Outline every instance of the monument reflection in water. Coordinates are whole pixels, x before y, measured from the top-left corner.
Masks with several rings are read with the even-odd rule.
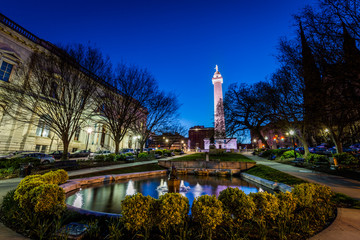
[[[168,176],[164,175],[164,176],[141,178],[108,184],[100,185],[82,189],[67,198],[66,203],[72,206],[94,211],[114,213],[121,213],[121,202],[125,197],[127,195],[132,195],[139,192],[146,196],[148,195],[152,197],[156,198],[168,192],[168,185],[167,187]],[[228,187],[236,187],[247,193],[262,191],[262,189],[240,178],[233,177],[231,178],[205,176],[181,175],[180,188],[180,194],[181,194],[189,199],[190,206],[196,197],[203,195],[214,195],[218,196],[220,192]]]

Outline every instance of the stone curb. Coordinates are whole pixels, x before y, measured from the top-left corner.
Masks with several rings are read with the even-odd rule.
[[[289,186],[289,185],[268,180],[252,175],[245,173],[241,173],[240,175],[245,179],[250,180],[266,187],[273,190],[278,190],[282,192],[291,192],[293,189],[294,188]]]

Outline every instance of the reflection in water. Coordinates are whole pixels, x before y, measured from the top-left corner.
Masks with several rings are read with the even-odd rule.
[[[81,188],[80,191],[75,194],[75,199],[73,205],[74,207],[81,208],[83,205],[83,193],[81,192]]]
[[[128,185],[126,191],[126,195],[134,195],[136,193],[136,189],[135,189],[133,180],[130,180],[128,183]]]
[[[69,196],[66,200],[67,204],[89,210],[104,212],[117,213],[121,213],[121,202],[125,197],[127,195],[132,195],[139,192],[146,196],[150,196],[156,198],[168,192],[167,180],[167,176],[154,176],[156,177],[140,178],[136,178],[129,181],[125,180],[120,182],[91,187],[86,189],[82,189],[73,195]],[[186,175],[181,177],[180,190],[180,194],[187,197],[189,199],[190,207],[195,198],[205,194],[218,196],[220,192],[228,187],[236,187],[242,190],[247,194],[260,191],[256,186],[236,177],[228,178],[222,178],[206,176],[200,176]]]

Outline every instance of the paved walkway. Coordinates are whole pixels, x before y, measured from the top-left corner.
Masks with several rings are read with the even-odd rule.
[[[254,156],[250,153],[242,153],[242,154],[259,163],[287,173],[294,176],[308,181],[325,185],[330,187],[333,191],[345,194],[355,199],[360,200],[360,182],[355,180],[314,171],[309,170],[304,168],[296,167],[267,160],[257,156]],[[360,210],[347,208],[338,208],[338,214],[336,220],[326,229],[309,240],[351,240],[360,239]]]
[[[103,172],[103,171],[120,169],[130,167],[150,164],[159,162],[157,160],[153,160],[149,161],[146,161],[130,163],[121,164],[101,167],[97,167],[85,169],[70,171],[68,173],[69,176],[75,176],[94,173],[99,172]],[[6,194],[9,191],[16,188],[19,183],[23,178],[11,178],[13,179],[0,180],[0,203],[2,202],[3,198]],[[0,225],[0,240],[9,240],[28,239],[4,226],[1,222]],[[178,155],[171,157],[158,159],[161,160],[171,160],[185,155]],[[192,154],[191,152],[186,155]]]

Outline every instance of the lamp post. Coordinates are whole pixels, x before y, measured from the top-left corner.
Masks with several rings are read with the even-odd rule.
[[[269,146],[267,141],[268,140],[268,136],[264,136],[266,137],[264,138],[267,144],[267,146]],[[269,147],[269,148],[270,148],[271,147]]]
[[[166,144],[168,145],[168,144],[169,140],[170,139],[165,139]],[[170,147],[168,146],[169,147],[170,150]]]
[[[295,134],[294,130],[290,130],[289,133],[292,137],[293,135],[293,140],[294,154],[295,159],[296,161],[296,157],[295,144]]]
[[[86,149],[84,150],[88,150],[89,137],[93,130],[91,127],[88,127],[87,130],[88,135],[87,138]]]
[[[254,139],[253,142],[254,143],[253,146],[254,151],[255,151],[256,141],[256,139]]]

